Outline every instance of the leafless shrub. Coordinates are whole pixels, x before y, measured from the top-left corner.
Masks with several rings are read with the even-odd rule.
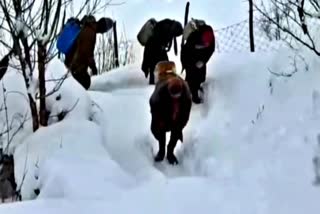
[[[296,52],[295,53],[293,56],[289,56],[290,63],[289,70],[290,71],[280,72],[275,72],[268,68],[268,71],[273,75],[277,77],[284,77],[289,78],[301,70],[308,71],[309,71],[309,66],[306,61],[305,59],[300,53]],[[303,66],[303,70],[302,68]]]
[[[320,57],[320,50],[318,38],[318,29],[320,16],[319,14],[320,6],[317,0],[261,0],[260,3],[255,3],[254,6],[256,11],[262,16],[261,20],[268,24],[265,26],[265,30],[268,34],[272,28],[277,30],[279,39],[280,38],[280,33],[286,35],[282,38],[290,47],[294,48],[298,44],[302,45],[312,51]]]
[[[98,40],[97,43],[95,53],[95,58],[97,59],[98,69],[98,73],[101,74],[117,67],[116,65],[114,41],[113,32],[111,31],[106,34],[101,35]],[[135,55],[133,47],[134,43],[126,37],[125,29],[123,26],[123,30],[121,34],[120,40],[118,44],[119,56],[119,64],[123,66],[130,64],[133,64],[135,61]]]
[[[0,21],[4,23],[0,28],[2,32],[6,32],[4,36],[7,40],[1,40],[2,45],[10,50],[14,50],[14,56],[18,58],[20,64],[18,68],[22,71],[28,93],[33,121],[33,127],[34,131],[38,129],[39,123],[44,127],[47,123],[46,119],[45,100],[46,96],[53,93],[59,89],[66,77],[61,78],[56,87],[54,87],[53,92],[46,92],[45,87],[45,67],[48,62],[58,54],[54,47],[58,35],[65,21],[66,14],[72,7],[73,0],[45,0],[41,1],[29,0],[14,0],[10,1],[0,0]],[[92,1],[86,0],[80,7],[76,17],[84,13],[93,14],[103,9],[107,6],[112,5],[111,1],[94,0]],[[37,63],[39,74],[38,82],[33,76],[33,72],[36,67]],[[40,109],[39,114],[35,103],[35,99],[40,99]],[[39,86],[39,96],[35,97],[35,90]]]
[[[47,123],[47,116],[45,98],[59,89],[66,77],[64,76],[58,80],[57,87],[54,87],[52,91],[46,92],[46,84],[45,75],[46,66],[57,54],[57,50],[55,50],[55,44],[58,35],[63,26],[68,12],[73,9],[73,0],[13,0],[9,1],[5,0],[0,0],[0,50],[4,49],[6,53],[10,53],[10,57],[17,59],[17,64],[10,64],[9,66],[13,67],[21,72],[27,92],[26,96],[21,92],[6,91],[3,81],[3,104],[1,105],[0,112],[4,111],[4,117],[2,129],[0,131],[0,139],[1,157],[3,157],[2,153],[7,157],[11,158],[10,169],[5,169],[6,163],[0,158],[0,197],[8,195],[8,189],[4,188],[3,183],[7,188],[9,183],[12,189],[9,191],[19,192],[23,183],[18,187],[7,181],[8,179],[8,172],[13,172],[14,165],[13,161],[13,157],[8,154],[9,146],[19,131],[24,127],[25,123],[32,119],[33,132],[37,130],[40,124],[44,127]],[[24,114],[20,112],[15,114],[10,118],[8,113],[7,100],[7,96],[11,93],[21,94],[23,98],[28,101],[31,112],[31,118],[29,113]],[[102,10],[107,6],[112,5],[111,0],[107,1],[99,0],[85,0],[77,11],[76,18],[82,14],[94,14]],[[38,111],[36,103],[36,99],[40,99],[40,111]],[[39,72],[38,78],[34,77],[34,72],[37,68]],[[11,178],[14,182],[14,175],[9,173]],[[39,90],[39,96],[36,96],[37,87]]]

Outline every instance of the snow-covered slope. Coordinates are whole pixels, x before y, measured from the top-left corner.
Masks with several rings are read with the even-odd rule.
[[[89,96],[71,84],[63,89],[62,94],[67,93],[67,100],[73,100],[77,97],[83,100],[84,106],[93,106],[88,113],[87,108],[78,108],[73,111],[83,112],[84,117],[70,117],[63,121],[42,129],[29,137],[15,149],[16,174],[19,185],[27,168],[22,190],[24,199],[32,199],[35,195],[33,190],[39,187],[41,191],[37,200],[1,205],[0,213],[96,213],[101,212],[124,213],[247,213],[291,213],[318,213],[320,209],[319,199],[320,189],[313,184],[314,176],[312,161],[317,143],[318,125],[320,121],[320,89],[318,68],[320,64],[318,59],[306,52],[301,52],[306,60],[296,57],[297,72],[289,78],[275,75],[269,71],[283,74],[292,72],[295,68],[291,66],[293,53],[284,49],[276,53],[214,55],[211,60],[206,87],[206,104],[193,106],[190,122],[184,131],[185,142],[177,148],[176,152],[181,164],[177,166],[170,166],[165,162],[156,165],[152,160],[158,145],[149,130],[150,120],[148,101],[154,87],[149,86],[138,66],[117,69],[94,79]],[[61,98],[61,104],[55,103],[57,109],[67,103]]]

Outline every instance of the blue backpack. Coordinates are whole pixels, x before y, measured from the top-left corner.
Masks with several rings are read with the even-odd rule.
[[[80,23],[75,20],[71,20],[66,23],[57,39],[57,49],[64,54],[68,54],[75,42],[81,30],[81,28]]]

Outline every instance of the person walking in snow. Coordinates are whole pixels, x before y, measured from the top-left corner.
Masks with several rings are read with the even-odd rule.
[[[211,26],[206,24],[204,21],[192,19],[185,28],[183,38],[186,41],[184,45],[182,45],[181,52],[181,57],[180,55],[182,66],[186,72],[186,80],[190,88],[192,95],[192,99],[194,103],[198,104],[202,102],[201,98],[199,96],[199,91],[202,91],[201,85],[206,79],[207,63],[215,50],[215,39],[213,30]]]
[[[94,57],[94,52],[96,41],[96,34],[100,33],[100,34],[104,33],[108,31],[112,28],[113,24],[113,20],[109,18],[102,18],[98,21],[96,21],[95,17],[91,15],[85,15],[81,21],[75,18],[71,18],[66,22],[74,22],[75,24],[80,26],[80,31],[70,49],[65,55],[65,59],[64,63],[71,72],[73,76],[86,90],[90,88],[91,83],[91,79],[88,73],[88,66],[91,70],[93,75],[97,75],[97,69]]]
[[[155,69],[158,74],[158,80],[155,86],[155,88],[149,100],[150,109],[152,118],[151,123],[151,131],[153,135],[157,140],[159,144],[159,150],[155,158],[156,163],[164,160],[166,149],[166,132],[171,132],[170,140],[167,149],[167,159],[170,164],[178,164],[178,161],[174,154],[174,150],[178,140],[183,141],[183,128],[187,125],[189,118],[192,104],[191,93],[187,84],[183,79],[176,74],[176,68],[174,62],[170,61],[162,61],[157,64]]]
[[[169,19],[164,19],[158,22],[152,18],[147,21],[138,34],[137,38],[140,43],[144,48],[143,60],[141,68],[144,73],[147,79],[149,75],[149,84],[155,84],[154,72],[156,64],[161,61],[165,61],[169,59],[167,54],[170,50],[172,45],[172,41],[174,42],[174,46],[175,54],[177,54],[177,46],[176,37],[182,35],[183,31],[182,24],[177,21]]]

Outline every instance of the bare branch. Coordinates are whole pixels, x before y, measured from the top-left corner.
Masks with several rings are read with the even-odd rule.
[[[5,116],[6,124],[8,132],[7,135],[7,142],[9,145],[10,138],[9,125],[9,121],[8,110],[7,105],[6,96],[5,92],[6,90],[4,86],[4,82],[2,80],[3,96],[3,103],[5,112]]]
[[[313,52],[319,56],[320,56],[320,49],[317,48],[314,40],[311,35],[311,32],[307,30],[307,26],[305,21],[304,10],[305,12],[304,7],[296,3],[297,4],[290,4],[291,2],[292,1],[288,0],[286,4],[284,1],[276,0],[270,0],[272,4],[282,12],[282,15],[287,21],[286,25],[283,24],[276,21],[271,15],[267,13],[265,9],[262,9],[255,4],[254,5],[255,9],[264,17],[271,23],[281,30],[287,34],[296,41],[301,44],[313,51]],[[302,36],[298,34],[293,30],[290,28],[293,28],[292,23],[295,24],[298,28],[302,29],[307,39],[303,39]],[[296,7],[299,6],[296,11],[291,7]],[[299,17],[298,18],[297,13],[299,13]]]

